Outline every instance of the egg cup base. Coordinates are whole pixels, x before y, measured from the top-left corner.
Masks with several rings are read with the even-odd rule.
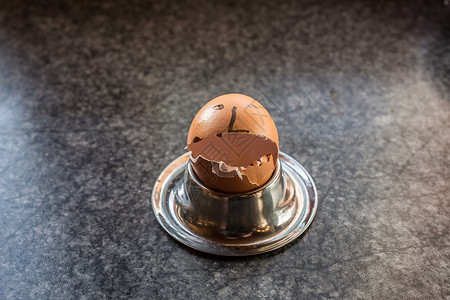
[[[280,151],[277,169],[269,182],[258,190],[244,194],[236,195],[219,193],[209,190],[196,179],[189,162],[189,153],[183,154],[170,163],[162,172],[155,183],[151,198],[153,210],[157,220],[166,232],[179,242],[187,246],[206,253],[225,256],[243,256],[254,255],[272,251],[286,245],[300,236],[309,226],[313,220],[316,213],[318,204],[317,191],[313,180],[303,166],[286,154]]]

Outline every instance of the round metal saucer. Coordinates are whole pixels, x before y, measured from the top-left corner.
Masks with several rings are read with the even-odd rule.
[[[189,153],[183,154],[170,163],[162,172],[155,183],[151,199],[153,210],[157,219],[166,232],[180,242],[197,250],[217,255],[232,256],[240,256],[253,255],[271,251],[284,246],[298,237],[306,230],[313,220],[317,210],[318,202],[316,187],[311,177],[301,164],[280,150],[277,168],[269,182],[257,190],[250,193],[239,195],[222,194],[210,190],[199,182],[191,168],[189,160]]]

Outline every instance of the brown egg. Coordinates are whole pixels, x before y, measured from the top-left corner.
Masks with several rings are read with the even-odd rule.
[[[191,163],[194,171],[200,181],[209,188],[224,193],[244,193],[257,189],[266,183],[271,177],[276,166],[279,146],[277,130],[271,116],[261,104],[252,98],[241,94],[226,94],[212,100],[203,106],[193,120],[189,130],[187,142],[188,148],[191,152]]]

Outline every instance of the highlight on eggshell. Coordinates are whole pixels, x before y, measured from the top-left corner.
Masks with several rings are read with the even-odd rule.
[[[187,148],[191,151],[190,160],[195,174],[202,183],[209,188],[224,193],[245,193],[259,188],[269,181],[276,167],[279,149],[279,143],[277,130],[272,118],[266,109],[253,98],[240,94],[226,94],[213,99],[202,107],[193,120],[190,127],[187,140]]]

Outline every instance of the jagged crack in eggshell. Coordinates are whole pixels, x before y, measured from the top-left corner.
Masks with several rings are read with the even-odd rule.
[[[192,164],[193,169],[199,180],[206,186],[213,190],[225,193],[245,193],[258,188],[266,183],[271,178],[276,165],[271,154],[268,159],[267,163],[263,163],[257,168],[253,166],[247,167],[245,171],[242,172],[241,177],[236,174],[233,176],[218,176],[213,170],[215,162],[203,159],[201,156],[197,159],[196,163]]]
[[[246,167],[253,163],[265,155],[272,155],[276,159],[278,155],[278,147],[276,143],[267,138],[252,134],[247,134],[230,132],[219,135],[215,135],[209,136],[197,142],[188,145],[188,149],[192,152],[191,156],[194,158],[201,156],[205,159],[218,162],[224,162],[227,166],[242,167]]]

